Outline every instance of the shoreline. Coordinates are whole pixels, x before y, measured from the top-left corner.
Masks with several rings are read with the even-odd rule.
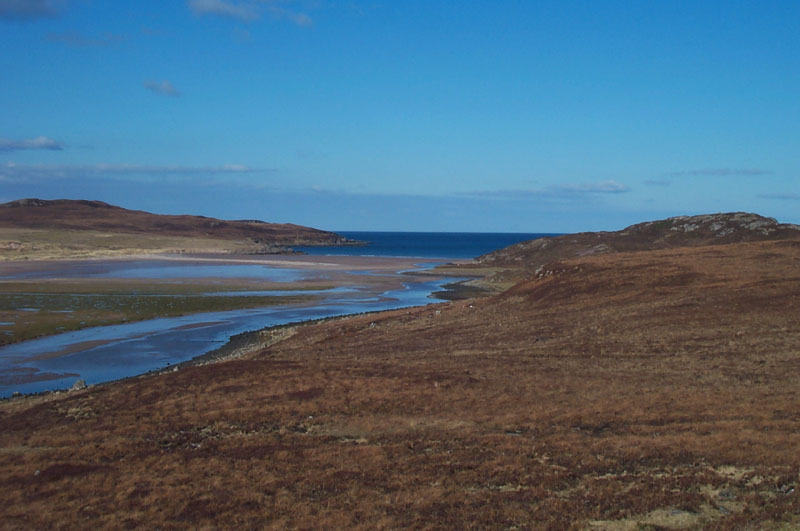
[[[175,372],[187,368],[214,364],[244,358],[291,336],[295,330],[301,327],[341,320],[347,320],[372,315],[389,314],[403,310],[408,313],[414,310],[422,310],[431,304],[451,302],[466,299],[438,297],[437,294],[447,293],[449,290],[432,292],[429,296],[434,301],[424,305],[359,312],[316,318],[307,319],[245,331],[233,335],[222,345],[186,360],[157,369],[112,380],[87,385],[81,375],[75,375],[75,383],[71,388],[52,389],[29,393],[15,392],[8,396],[0,397],[0,404],[15,401],[43,398],[55,398],[65,395],[73,395],[78,392]],[[458,282],[441,286],[456,286]],[[285,330],[287,334],[275,334]],[[70,349],[65,353],[70,353],[75,349]]]
[[[257,255],[235,254],[219,255],[204,253],[194,254],[138,254],[101,257],[23,260],[0,262],[0,277],[4,270],[36,270],[45,271],[55,267],[71,264],[84,264],[97,262],[173,261],[173,262],[263,265],[272,267],[310,269],[317,267],[331,268],[332,271],[363,270],[374,269],[398,272],[404,269],[416,269],[418,263],[447,261],[447,264],[467,263],[472,260],[466,259],[368,256],[352,255]]]
[[[402,290],[408,282],[427,282],[446,279],[448,275],[439,275],[428,269],[418,269],[421,259],[347,256],[334,256],[330,262],[321,262],[309,256],[304,260],[286,260],[238,258],[230,259],[202,256],[183,256],[166,259],[191,265],[196,264],[214,263],[260,265],[271,267],[290,267],[310,272],[318,271],[324,273],[324,278],[311,281],[305,278],[294,281],[271,283],[273,289],[276,283],[289,294],[299,287],[307,287],[310,282],[324,282],[334,294],[337,288],[358,287],[359,298],[370,299],[391,291]],[[386,310],[358,311],[355,305],[354,311],[343,315],[299,320],[286,324],[254,328],[230,335],[224,344],[183,361],[122,378],[136,378],[144,375],[174,370],[178,367],[201,364],[244,355],[251,350],[241,351],[243,342],[254,348],[262,348],[259,338],[273,330],[320,321],[377,312]],[[136,320],[129,319],[78,328],[74,330],[45,334],[3,346],[9,347],[66,333],[73,334],[79,330],[94,330],[125,323],[146,322],[152,318]],[[445,284],[428,294],[431,303],[462,298],[457,294],[447,297],[441,294],[452,292],[459,293],[458,287],[462,280]],[[74,265],[76,261],[68,260],[36,264],[35,270],[45,273],[52,270],[61,271]],[[75,339],[78,344],[59,347],[56,357],[82,350],[77,347],[94,343]],[[21,396],[38,396],[68,391],[65,387],[41,391],[21,392]],[[220,291],[243,280],[239,277],[218,279],[221,283]],[[145,290],[144,286],[157,284],[161,279],[138,279],[141,283],[135,285],[139,293]],[[149,255],[145,257],[128,257],[128,261],[139,261],[143,258],[153,262],[164,261],[162,256]],[[320,303],[320,302],[304,301],[288,304],[287,308],[300,308]],[[9,268],[0,263],[0,272],[15,269],[18,274],[22,270],[30,271],[32,263],[27,263],[25,267]],[[59,284],[76,280],[79,284],[88,277],[54,279]],[[202,284],[210,279],[195,279],[183,277],[181,281],[191,285],[196,281]],[[29,360],[48,358],[49,351],[37,355]],[[112,338],[98,343],[105,345],[119,340]],[[188,317],[209,312],[203,311],[184,314]],[[329,300],[336,305],[337,296],[333,295]],[[78,375],[75,380],[85,379],[83,375]],[[24,385],[26,381],[8,385]],[[52,292],[45,292],[45,296],[52,296]],[[239,352],[234,356],[230,355],[232,351]],[[120,263],[120,259],[115,259],[113,263]],[[347,296],[341,302],[347,304]],[[13,394],[2,399],[13,398]],[[8,280],[2,280],[0,287]],[[235,289],[229,294],[236,295]],[[27,282],[37,282],[36,278]],[[117,282],[121,279],[108,279]]]

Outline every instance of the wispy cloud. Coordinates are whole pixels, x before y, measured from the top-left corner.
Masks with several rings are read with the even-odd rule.
[[[600,194],[619,194],[629,192],[630,188],[626,185],[613,180],[609,180],[591,183],[570,183],[555,185],[534,189],[491,190],[475,192],[469,192],[461,195],[484,198],[504,199],[559,198],[577,198]]]
[[[604,194],[611,194],[624,193],[630,191],[630,187],[613,180],[608,180],[599,182],[591,183],[557,185],[550,187],[550,190],[559,192],[583,194],[588,193],[593,194],[597,193]]]
[[[180,96],[181,92],[174,87],[170,81],[164,80],[160,82],[155,81],[151,80],[146,80],[143,84],[144,87],[151,91],[155,93],[167,95],[172,96]]]
[[[70,31],[60,33],[52,33],[47,36],[47,39],[52,42],[58,42],[76,47],[108,47],[119,43],[126,39],[124,36],[110,33],[106,33],[100,37],[88,37],[78,32]]]
[[[239,164],[229,164],[217,166],[150,165],[128,164],[94,164],[80,165],[58,164],[18,164],[10,162],[0,166],[0,178],[19,180],[37,180],[100,177],[193,177],[225,175],[239,175],[276,171],[254,168]]]
[[[671,185],[673,181],[665,180],[653,179],[649,179],[643,181],[645,185],[652,186],[656,186],[667,187]]]
[[[773,172],[769,170],[754,168],[706,168],[704,169],[698,169],[679,171],[670,173],[671,176],[712,176],[716,177],[735,176],[760,176],[772,174]]]
[[[258,7],[255,3],[251,2],[236,3],[225,0],[188,0],[189,9],[197,16],[207,15],[211,15],[237,19],[245,22],[249,22],[257,19],[261,16]]]
[[[0,138],[0,152],[7,152],[25,150],[62,150],[64,146],[62,143],[48,137],[40,136],[35,138],[18,140]]]
[[[758,194],[757,197],[764,199],[780,200],[795,201],[800,201],[800,193],[767,193],[763,194]]]
[[[273,0],[242,0],[238,1],[228,0],[188,0],[187,4],[192,13],[198,16],[208,15],[234,19],[247,23],[260,19],[265,12],[276,19],[283,19],[288,20],[299,26],[309,26],[313,24],[313,20],[307,13],[287,7],[292,2]]]
[[[242,27],[235,27],[232,32],[233,38],[237,41],[243,43],[249,42],[251,39],[251,33],[246,29]]]
[[[271,4],[267,6],[267,8],[271,15],[276,18],[289,20],[299,26],[310,26],[314,23],[310,16],[303,12],[295,11],[272,4]]]
[[[41,18],[51,18],[59,15],[61,5],[65,2],[54,0],[0,0],[0,19],[27,20]]]
[[[319,161],[324,160],[329,157],[327,154],[319,151],[313,150],[303,150],[297,151],[295,155],[299,160],[316,162]]]

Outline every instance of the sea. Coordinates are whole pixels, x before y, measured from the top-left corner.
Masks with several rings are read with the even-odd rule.
[[[386,256],[403,257],[464,259],[473,258],[524,241],[550,236],[555,236],[559,234],[543,233],[501,233],[479,232],[390,232],[368,231],[337,231],[337,233],[347,238],[365,243],[365,245],[331,246],[298,246],[293,249],[312,255]]]

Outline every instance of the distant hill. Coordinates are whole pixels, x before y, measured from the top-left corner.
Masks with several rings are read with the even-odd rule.
[[[737,212],[694,216],[682,216],[636,224],[619,231],[609,232],[589,232],[542,238],[524,242],[478,257],[475,261],[482,266],[534,269],[554,261],[611,253],[665,249],[788,239],[800,239],[800,225],[780,224],[774,219],[750,213]]]
[[[5,259],[36,258],[54,258],[77,255],[87,256],[94,252],[121,254],[136,252],[200,252],[265,253],[282,252],[287,246],[302,245],[340,245],[354,242],[335,233],[293,224],[270,223],[257,220],[227,220],[191,215],[162,215],[122,208],[99,201],[58,199],[48,200],[29,198],[0,204],[0,253]]]
[[[122,208],[99,201],[77,200],[44,200],[32,198],[14,201],[0,205],[0,227],[62,229],[134,233],[156,233],[160,235],[210,237],[238,239],[246,238],[258,243],[270,243],[282,245],[346,244],[347,239],[334,233],[292,224],[269,223],[257,220],[231,221],[192,215],[162,215]]]

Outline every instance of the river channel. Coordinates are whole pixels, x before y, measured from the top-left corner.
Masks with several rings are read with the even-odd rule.
[[[17,393],[25,394],[70,388],[79,378],[91,385],[162,369],[186,361],[222,346],[234,335],[271,326],[342,315],[422,305],[439,302],[430,295],[443,289],[443,285],[461,279],[409,275],[407,271],[394,271],[395,281],[384,284],[385,290],[379,284],[361,285],[358,280],[370,275],[388,275],[386,270],[376,272],[363,268],[337,272],[337,287],[308,291],[253,291],[253,295],[315,294],[319,296],[313,303],[299,303],[229,311],[204,313],[89,328],[17,343],[0,348],[0,398]],[[61,278],[152,278],[156,279],[243,278],[288,283],[311,279],[318,280],[336,276],[326,267],[275,267],[253,264],[199,263],[176,263],[172,261],[147,260],[142,262],[122,261],[93,261],[55,272],[51,269],[17,270],[10,274],[0,272],[0,279],[47,279],[57,275]],[[422,270],[430,268],[434,262],[416,264]]]

